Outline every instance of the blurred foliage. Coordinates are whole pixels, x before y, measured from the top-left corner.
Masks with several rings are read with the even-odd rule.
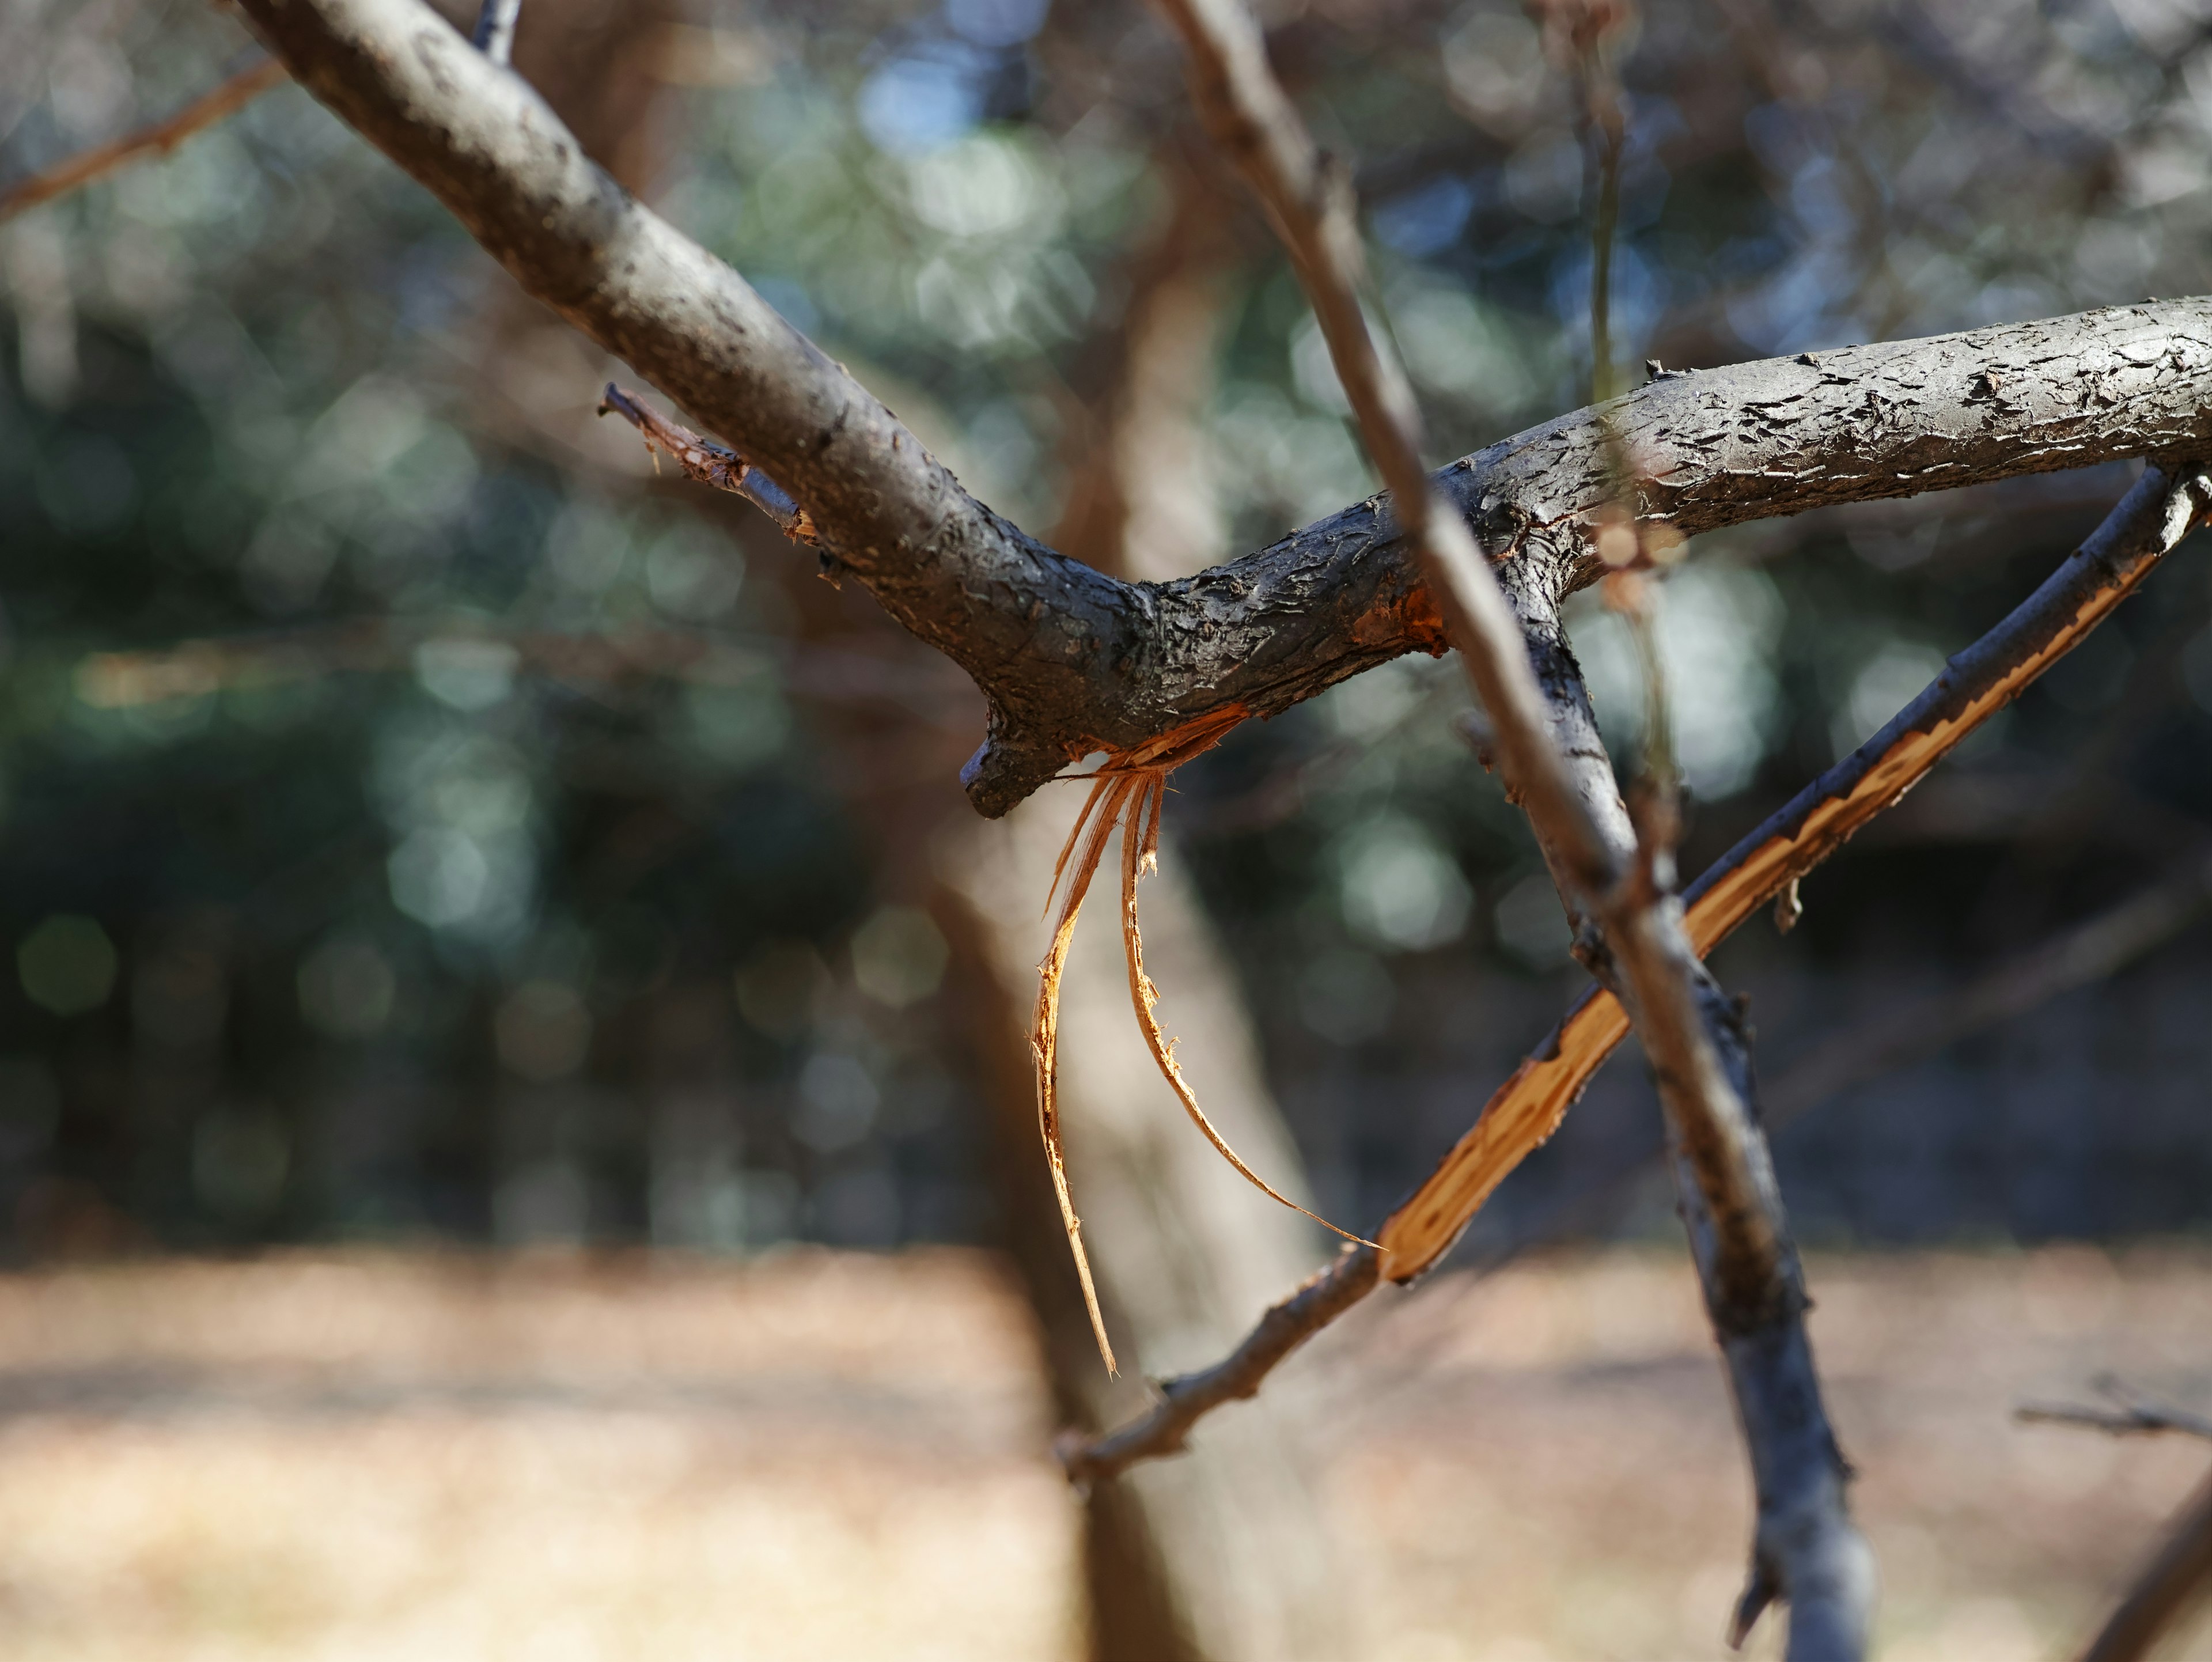
[[[911,896],[873,878],[882,837],[829,755],[870,702],[939,709],[941,688],[849,606],[824,614],[796,554],[666,480],[587,413],[607,365],[536,314],[423,194],[289,86],[178,150],[0,227],[0,598],[5,604],[0,920],[19,972],[0,995],[0,1196],[21,1250],[397,1231],[757,1245],[793,1233],[866,1244],[987,1229],[962,1069],[936,1008],[945,947]],[[1698,366],[2212,288],[2212,22],[2198,1],[1686,0],[1649,7],[1623,67],[1631,108],[1613,328],[1625,361]],[[1196,152],[1174,51],[1142,7],[1008,0],[701,5],[640,24],[662,209],[881,393],[981,496],[1042,533],[1051,527],[1109,374],[1133,272],[1163,215],[1163,165]],[[1188,771],[1172,814],[1234,942],[1321,1183],[1374,1211],[1450,1135],[1569,984],[1563,927],[1521,823],[1453,735],[1454,672],[1426,661],[1393,664],[1249,734]],[[1274,49],[1326,141],[1358,165],[1383,314],[1425,399],[1439,461],[1580,402],[1589,384],[1584,152],[1568,88],[1517,4],[1316,0],[1269,8]],[[1660,627],[1703,856],[1857,740],[2027,589],[2125,484],[2111,470],[1716,536],[1667,584]],[[1801,936],[1733,950],[1747,971],[1848,976],[1897,953],[1988,955],[2106,896],[2211,814],[2212,659],[2204,575],[2186,559],[1983,740],[1915,825],[1822,879]],[[1237,238],[1200,456],[1225,557],[1370,490],[1322,345],[1262,227],[1224,193]],[[0,22],[0,180],[27,173],[181,104],[247,52],[234,22],[185,0],[18,0]],[[1636,754],[1639,698],[1618,623],[1593,606],[1576,625],[1610,737]],[[593,0],[529,0],[528,32]]]

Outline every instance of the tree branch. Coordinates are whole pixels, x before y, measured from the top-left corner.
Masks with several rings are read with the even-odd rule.
[[[1761,1088],[1765,1122],[1771,1131],[1790,1124],[1846,1089],[1888,1075],[1966,1037],[2021,1016],[2074,989],[2101,982],[2195,925],[2212,906],[2212,860],[2200,854],[2160,880],[1942,997],[1914,1001],[1835,1034]],[[1638,1179],[1654,1165],[1654,1155],[1631,1151],[1596,1173],[1584,1172],[1570,1193],[1481,1257],[1482,1267],[1493,1268],[1531,1245],[1608,1228]]]
[[[1407,651],[1442,651],[1442,622],[1382,498],[1363,502],[1251,555],[1177,583],[1121,583],[1053,552],[969,496],[885,408],[769,308],[739,277],[633,200],[594,166],[527,85],[490,64],[418,0],[240,0],[264,39],[308,89],[436,194],[529,291],[620,357],[781,485],[819,528],[824,550],[910,630],[967,669],[990,703],[990,734],[966,774],[977,807],[997,814],[1090,750],[1131,750],[1196,720],[1229,710],[1264,717]],[[1833,502],[1899,496],[2212,441],[2212,300],[2185,300],[1661,379],[1606,409],[1640,483],[1638,512],[1687,534]],[[1494,563],[1529,563],[1556,594],[1589,580],[1594,514],[1616,494],[1598,412],[1583,410],[1529,430],[1432,476]]]
[[[1233,1353],[1210,1368],[1158,1382],[1159,1400],[1148,1412],[1115,1431],[1088,1441],[1073,1435],[1061,1437],[1055,1449],[1071,1481],[1083,1486],[1112,1478],[1133,1464],[1183,1452],[1188,1433],[1206,1414],[1226,1403],[1254,1397],[1269,1372],[1299,1345],[1366,1295],[1377,1283],[1381,1257],[1373,1247],[1363,1245],[1346,1247],[1331,1264],[1267,1312]]]
[[[1765,822],[1690,886],[1686,927],[1700,953],[1710,950],[1789,885],[1825,859],[2108,616],[2212,506],[2212,479],[2178,468],[2179,484],[2150,469],[2077,551],[1997,628],[1951,661],[1942,675],[1875,735]],[[1593,1075],[1630,1030],[1626,1011],[1613,993],[1593,986],[1485,1106],[1474,1128],[1376,1233],[1388,1251],[1389,1280],[1410,1281],[1449,1251],[1502,1178],[1550,1135]],[[1063,1459],[1093,1477],[1181,1446],[1192,1422],[1211,1407],[1255,1393],[1268,1369],[1348,1306],[1291,1300],[1272,1309],[1260,1331],[1222,1363],[1188,1379],[1207,1382],[1200,1391],[1170,1380],[1151,1413],[1086,1448],[1063,1451]],[[1532,644],[1557,698],[1565,669],[1564,645],[1532,630]],[[1592,754],[1592,739],[1568,737],[1569,753]],[[1281,1330],[1288,1313],[1304,1324],[1293,1333]],[[2069,935],[2064,957],[2070,965],[2079,956]]]
[[[1656,1081],[1677,1156],[1686,1223],[1752,1462],[1759,1504],[1752,1572],[1731,1631],[1736,1643],[1775,1597],[1791,1601],[1790,1655],[1801,1662],[1861,1656],[1871,1613],[1873,1562],[1844,1504],[1847,1470],[1828,1428],[1802,1320],[1806,1300],[1766,1148],[1752,1113],[1748,1041],[1732,1006],[1702,969],[1673,890],[1671,808],[1629,827],[1579,675],[1557,630],[1559,587],[1519,582],[1510,606],[1458,519],[1431,490],[1418,460],[1418,423],[1409,387],[1376,350],[1359,307],[1360,250],[1342,177],[1326,167],[1271,71],[1257,24],[1239,0],[1160,0],[1190,53],[1192,90],[1211,131],[1269,209],[1317,316],[1336,369],[1490,722],[1509,789],[1528,814],[1569,911],[1585,913],[1580,954],[1626,1004]],[[1609,413],[1598,425],[1605,472],[1624,484],[1654,468],[1621,441]]]
[[[2054,1423],[2083,1427],[2117,1435],[2158,1434],[2175,1432],[2212,1440],[2212,1419],[2148,1399],[2128,1388],[2112,1375],[2104,1375],[2094,1382],[2096,1388],[2116,1405],[2110,1407],[2063,1404],[2024,1404],[2015,1409],[2014,1419],[2023,1423]]]
[[[2079,642],[2143,581],[2212,506],[2212,478],[2179,467],[2179,483],[2151,468],[2075,553],[1994,630],[1949,661],[1943,673],[1871,739],[1802,790],[1692,883],[1686,892],[1687,931],[1701,956],[1838,849],[1868,821],[1898,801],[1975,729]],[[1429,1267],[1449,1249],[1498,1181],[1553,1132],[1595,1070],[1629,1031],[1626,1014],[1610,994],[1593,987],[1570,1011],[1554,1033],[1493,1097],[1470,1132],[1376,1236],[1390,1251],[1390,1279],[1403,1281]]]
[[[16,183],[0,195],[0,222],[67,193],[149,153],[165,154],[194,133],[222,120],[287,77],[283,64],[264,59],[240,72],[167,119],[105,145],[88,150]]]
[[[521,0],[483,0],[478,18],[471,36],[471,44],[491,62],[504,67],[511,63],[514,35],[519,19]]]

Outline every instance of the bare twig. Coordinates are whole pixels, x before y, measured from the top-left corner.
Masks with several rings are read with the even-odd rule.
[[[2132,1389],[2115,1376],[2106,1373],[2093,1380],[2093,1387],[2107,1398],[2111,1406],[2039,1403],[2026,1403],[2015,1409],[2014,1419],[2023,1423],[2055,1423],[2078,1426],[2119,1435],[2180,1434],[2212,1440],[2212,1419],[2154,1400]]]
[[[811,546],[819,546],[820,539],[808,515],[780,484],[732,451],[663,416],[625,390],[611,382],[605,388],[599,414],[617,413],[644,435],[647,448],[668,454],[692,479],[741,496],[765,514],[791,539]]]
[[[514,41],[520,6],[520,0],[483,0],[477,20],[471,36],[471,44],[493,63],[505,66],[511,62]]]
[[[1365,270],[1347,173],[1317,149],[1268,65],[1258,24],[1237,0],[1162,0],[1161,8],[1188,50],[1193,95],[1211,134],[1264,204],[1297,271],[1369,454],[1391,493],[1390,512],[1415,556],[1493,728],[1507,776],[1538,822],[1553,827],[1580,890],[1610,889],[1620,873],[1586,805],[1576,795],[1549,736],[1549,713],[1528,662],[1517,622],[1466,525],[1436,490],[1419,457],[1419,415],[1403,372],[1378,350],[1361,309]]]
[[[2208,1482],[2185,1507],[2102,1629],[2082,1654],[2082,1662],[2136,1662],[2150,1655],[2159,1636],[2197,1601],[2212,1583],[2212,1482]]]
[[[1370,1246],[1349,1246],[1327,1268],[1267,1312],[1236,1351],[1210,1368],[1159,1382],[1159,1401],[1145,1415],[1111,1433],[1088,1442],[1075,1435],[1062,1437],[1056,1450],[1072,1481],[1085,1485],[1114,1477],[1133,1464],[1182,1452],[1188,1432],[1206,1413],[1229,1401],[1252,1397],[1273,1368],[1311,1336],[1358,1302],[1377,1284],[1381,1255]]]
[[[222,120],[287,77],[283,64],[265,58],[240,71],[167,119],[105,145],[88,150],[15,184],[0,195],[0,222],[77,188],[149,154],[166,154],[194,133]]]

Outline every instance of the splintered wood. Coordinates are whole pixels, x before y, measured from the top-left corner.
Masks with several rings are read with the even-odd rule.
[[[1057,1056],[1060,983],[1081,906],[1102,860],[1107,840],[1118,827],[1122,833],[1121,928],[1133,1008],[1155,1063],[1197,1129],[1236,1171],[1260,1190],[1349,1240],[1372,1245],[1300,1206],[1265,1181],[1237,1154],[1205,1114],[1175,1057],[1175,1042],[1164,1038],[1156,1014],[1159,991],[1144,971],[1137,898],[1138,883],[1158,867],[1158,848],[1169,772],[1182,762],[1212,747],[1245,715],[1239,708],[1208,715],[1109,761],[1091,776],[1091,789],[1056,861],[1046,910],[1067,879],[1048,950],[1039,967],[1040,984],[1031,1030],[1041,1138],[1098,1348],[1110,1374],[1118,1371],[1074,1210],[1066,1171],[1057,1096]]]

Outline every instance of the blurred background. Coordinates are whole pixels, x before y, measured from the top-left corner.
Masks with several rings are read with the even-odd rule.
[[[1036,916],[1073,801],[1049,789],[1006,823],[977,820],[955,773],[981,731],[980,700],[733,499],[657,472],[629,429],[592,413],[623,370],[526,299],[417,187],[282,84],[173,155],[0,223],[0,1504],[106,1494],[120,1533],[0,1562],[0,1629],[24,1653],[1494,1657],[1715,1654],[1745,1525],[1725,1407],[1651,1154],[1660,1139],[1640,1061],[1626,1053],[1479,1219],[1443,1289],[1363,1314],[1317,1347],[1310,1379],[1223,1417],[1204,1453],[1078,1507],[1042,1458],[1055,1423],[1103,1423],[1142,1399],[1097,1378],[1036,1147],[1020,1026],[1045,932]],[[1716,957],[1752,999],[1783,1185],[1815,1270],[1864,1291],[1832,1341],[1870,1382],[1838,1385],[1847,1441],[1981,1452],[1958,1483],[1982,1546],[1944,1560],[1963,1513],[1869,1484],[1898,1655],[2035,1655],[2079,1627],[2189,1476],[2171,1452],[2069,1446],[2055,1488],[2009,1505],[2026,1439],[2002,1422],[2012,1398],[2137,1358],[2139,1384],[2212,1396],[2212,1357],[2170,1346],[2212,1290],[2212,575],[2190,546],[2108,625],[1809,882],[1784,938],[1763,921]],[[1326,350],[1264,224],[1207,154],[1176,52],[1139,3],[526,0],[515,63],[592,153],[883,396],[978,496],[1060,547],[1127,576],[1179,575],[1266,542],[1370,491]],[[2212,289],[2212,9],[2194,0],[1668,0],[1627,19],[1619,72],[1628,92],[1612,327],[1622,365],[1674,369]],[[1407,659],[1262,724],[1182,770],[1160,877],[1146,886],[1146,946],[1200,1097],[1262,1172],[1355,1227],[1377,1220],[1542,1037],[1581,981],[1534,845],[1455,734],[1456,668]],[[978,1520],[978,1545],[942,1565],[859,1500],[793,1612],[966,1588],[969,1622],[812,1630],[759,1592],[725,1590],[733,1628],[679,1591],[578,1615],[542,1647],[521,1615],[273,1616],[236,1588],[220,1508],[152,1554],[204,1486],[305,1485],[254,1528],[295,1543],[397,1438],[631,1437],[687,1482],[695,1422],[747,1428],[775,1476],[722,1452],[757,1493],[902,1472]],[[1353,162],[1396,350],[1421,392],[1437,463],[1586,401],[1589,150],[1540,6],[1308,0],[1265,9],[1273,52],[1323,142]],[[1701,539],[1665,583],[1659,617],[1695,870],[1874,730],[2096,522],[2130,478],[2124,466],[2049,476]],[[1067,984],[1073,1176],[1116,1329],[1156,1374],[1207,1361],[1328,1253],[1318,1232],[1243,1188],[1183,1123],[1130,1026],[1114,945],[1080,956]],[[179,107],[252,60],[242,27],[200,0],[15,0],[0,16],[0,187]],[[1596,1557],[1518,1607],[1495,1589],[1534,1585],[1498,1521],[1556,1507],[1571,1452],[1597,1514],[1640,1480],[1703,1483],[1694,1563],[1668,1561],[1680,1519],[1624,1541],[1559,1522],[1554,1545]],[[1642,741],[1641,685],[1620,621],[1593,603],[1574,621],[1608,737],[1632,768]],[[1448,1407],[1502,1391],[1537,1417],[1460,1448],[1483,1505],[1436,1475]],[[222,1405],[227,1455],[149,1443],[149,1428]],[[595,1467],[481,1521],[588,1510]],[[471,1584],[562,1581],[551,1546]],[[1528,1312],[1602,1307],[1571,1343]],[[723,1523],[757,1563],[783,1525]],[[895,1569],[849,1582],[857,1530]]]

